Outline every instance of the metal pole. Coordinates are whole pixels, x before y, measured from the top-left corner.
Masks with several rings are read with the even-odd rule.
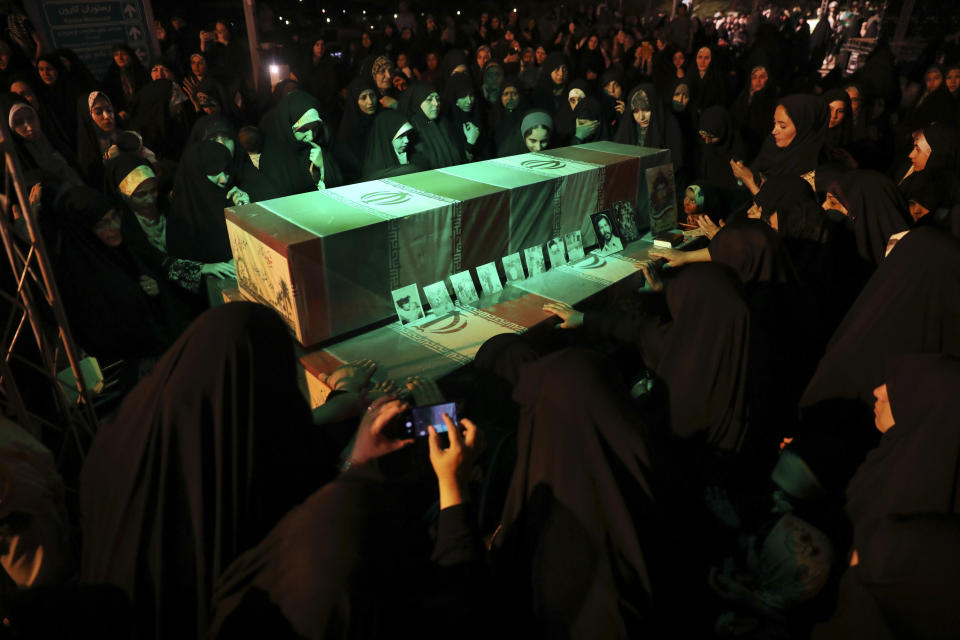
[[[64,310],[61,304],[58,288],[38,224],[29,207],[29,198],[24,188],[18,161],[12,150],[12,143],[7,123],[3,121],[0,125],[0,150],[5,156],[6,170],[11,179],[17,198],[21,204],[21,213],[25,221],[32,246],[36,248],[35,257],[49,304],[59,329],[59,335],[77,383],[77,389],[83,411],[93,427],[97,424],[90,394],[83,379],[78,357]],[[45,338],[31,295],[24,289],[22,297],[29,321],[38,344],[38,348],[56,385],[61,383],[57,378],[57,362],[47,351]],[[13,239],[8,221],[5,217],[0,226],[4,246],[16,275],[16,264]],[[30,267],[24,260],[24,270]],[[59,399],[63,394],[57,394]]]
[[[248,45],[250,51],[251,63],[253,74],[254,88],[259,92],[261,71],[260,64],[260,59],[259,40],[256,17],[256,0],[243,0],[243,4],[247,31]]]

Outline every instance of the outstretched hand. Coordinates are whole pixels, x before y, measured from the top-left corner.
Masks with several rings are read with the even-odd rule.
[[[432,425],[428,427],[429,439],[430,460],[438,480],[440,495],[440,510],[465,502],[467,493],[467,483],[470,477],[473,464],[482,449],[482,440],[476,427],[469,419],[462,419],[463,434],[448,414],[444,414],[443,419],[447,426],[450,444],[446,449],[441,449],[439,435]]]
[[[558,326],[563,329],[573,329],[581,327],[583,323],[584,314],[576,310],[568,304],[561,302],[550,302],[545,304],[542,308],[544,312],[552,314],[560,318],[563,322]]]

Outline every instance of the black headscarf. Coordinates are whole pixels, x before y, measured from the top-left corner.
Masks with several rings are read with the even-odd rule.
[[[863,280],[856,274],[854,240],[845,225],[845,219],[840,214],[826,214],[818,203],[814,192],[806,180],[793,176],[772,176],[765,181],[756,197],[757,204],[763,209],[763,219],[768,220],[773,212],[777,212],[777,233],[781,238],[800,281],[811,298],[817,301],[821,323],[817,344],[823,346],[862,286]]]
[[[750,312],[735,272],[719,264],[702,263],[684,266],[666,285],[666,295],[671,319],[666,322],[650,322],[640,342],[644,362],[666,385],[669,396],[670,422],[673,433],[680,438],[700,440],[713,448],[735,452],[743,444],[747,429],[746,396],[751,324]],[[708,375],[690,375],[690,362],[697,362]]]
[[[729,111],[725,107],[718,105],[705,109],[700,116],[699,130],[704,131],[719,139],[716,143],[706,144],[701,136],[697,135],[700,152],[700,178],[709,184],[722,189],[736,189],[737,185],[730,166],[730,159],[744,161],[745,149],[739,135],[733,125]]]
[[[76,148],[77,121],[74,115],[77,102],[85,93],[84,88],[81,83],[77,81],[72,73],[67,71],[57,53],[48,52],[37,57],[38,64],[42,61],[53,66],[57,72],[57,80],[52,84],[41,83],[39,94],[41,101],[47,105],[50,115],[54,118],[65,137],[65,141],[71,149]]]
[[[503,513],[502,527],[493,544],[498,593],[506,610],[514,611],[520,633],[551,636],[560,633],[574,637],[640,637],[649,633],[653,574],[647,554],[654,552],[649,540],[656,537],[651,474],[646,431],[613,364],[595,353],[566,349],[521,366],[512,398],[522,407],[517,436],[517,461]]]
[[[610,132],[604,116],[603,108],[599,101],[591,96],[587,96],[579,101],[576,108],[573,112],[574,122],[578,119],[595,120],[599,122],[599,126],[593,134],[588,140],[580,140],[580,143],[610,140]]]
[[[526,107],[526,100],[523,87],[516,75],[505,79],[500,92],[501,99],[488,113],[487,123],[491,138],[492,147],[491,151],[498,156],[503,156],[502,151],[506,142],[516,135],[516,128],[520,126]],[[509,87],[515,88],[519,92],[518,106],[512,111],[507,111],[502,102],[503,92]]]
[[[838,188],[833,193],[840,200],[847,210],[847,221],[852,227],[855,236],[857,251],[867,267],[872,268],[884,259],[888,242],[891,235],[904,231],[909,228],[909,218],[907,204],[897,187],[889,178],[875,171],[859,170],[841,175],[837,181]]]
[[[688,66],[686,77],[689,81],[691,92],[691,102],[695,111],[699,113],[711,106],[726,104],[726,92],[724,76],[721,70],[721,62],[718,58],[718,51],[712,47],[703,46],[711,51],[711,62],[702,78],[697,67],[696,57],[697,51],[693,52],[693,58]]]
[[[960,140],[955,129],[947,124],[933,124],[923,128],[923,134],[931,148],[931,152],[924,170],[936,173],[941,171],[956,172],[960,169]]]
[[[781,240],[775,231],[766,224],[758,220],[748,219],[725,225],[711,240],[709,250],[712,261],[724,264],[735,271],[746,288],[758,283],[786,284],[794,280],[793,268]]]
[[[149,148],[163,157],[176,161],[180,156],[187,140],[189,121],[185,113],[175,114],[171,113],[170,103],[173,90],[173,82],[166,79],[159,79],[150,82],[142,87],[131,104],[133,128],[143,136],[143,143]],[[182,103],[181,107],[193,109],[189,103]]]
[[[960,554],[956,543],[960,536],[960,515],[936,513],[889,516],[880,521],[870,541],[864,546],[857,549],[859,564],[846,570],[840,585],[836,612],[831,619],[814,629],[812,640],[845,640],[852,637],[866,637],[885,640],[896,638],[946,638],[960,626],[960,609],[955,605],[960,598],[960,586],[955,576],[960,572]]]
[[[614,142],[663,149],[670,149],[674,167],[683,166],[684,160],[677,151],[683,149],[683,135],[672,113],[666,111],[652,84],[640,84],[631,91],[625,106],[625,113],[614,135]],[[645,137],[641,140],[637,125],[632,114],[640,105],[646,106],[652,111]]]
[[[881,521],[885,516],[929,513],[945,513],[960,514],[960,422],[956,418],[955,395],[960,386],[960,359],[940,354],[906,354],[888,359],[885,380],[890,407],[895,423],[881,438],[879,446],[868,455],[847,487],[847,511],[854,525],[854,549],[866,548]]]
[[[464,123],[470,122],[480,130],[482,138],[485,134],[482,114],[483,104],[468,73],[458,73],[451,76],[444,87],[441,102],[442,107],[439,119],[442,126],[447,129],[447,134],[457,147],[461,154],[465,152],[467,145],[463,128]],[[469,95],[474,95],[474,101],[472,109],[469,113],[462,110],[455,104],[457,100]],[[480,145],[479,138],[476,144]]]
[[[190,132],[188,144],[192,145],[205,140],[215,141],[219,138],[227,138],[233,142],[233,155],[229,173],[233,183],[249,195],[251,202],[275,198],[280,196],[278,190],[269,181],[253,164],[248,154],[239,140],[237,131],[231,121],[221,114],[203,116],[197,120]]]
[[[41,124],[41,132],[32,140],[21,138],[10,126],[11,139],[21,165],[21,170],[39,170],[65,184],[76,186],[84,184],[73,163],[73,152],[58,145],[56,141],[48,138]],[[9,124],[11,110],[29,109],[40,123],[40,118],[35,109],[25,100],[16,95],[7,93],[0,96],[0,117]]]
[[[103,175],[104,152],[113,144],[117,144],[122,133],[115,107],[115,129],[109,133],[105,132],[93,121],[91,113],[91,106],[96,98],[103,97],[110,101],[109,97],[105,92],[95,91],[78,99],[77,108],[77,143],[76,158],[81,175],[88,185],[102,185]]]
[[[404,619],[398,620],[383,613],[409,595],[410,581],[403,588],[403,594],[390,591],[394,584],[385,579],[391,560],[396,561],[397,549],[385,552],[396,540],[395,524],[384,519],[385,503],[377,484],[383,483],[365,469],[356,469],[341,475],[289,511],[259,544],[239,556],[220,576],[213,595],[210,629],[205,637],[227,640],[254,636],[292,640],[296,638],[361,637],[378,637],[395,634],[415,616],[407,608]]]
[[[773,116],[776,106],[776,91],[772,75],[766,65],[760,65],[751,70],[751,74],[758,68],[762,68],[768,72],[768,80],[763,89],[752,94],[749,76],[746,85],[735,102],[731,111],[736,125],[747,146],[748,152],[755,155],[759,150],[761,145],[773,126]]]
[[[124,50],[129,55],[129,64],[122,70],[111,57],[111,64],[104,77],[103,84],[104,89],[117,109],[117,117],[119,121],[119,111],[129,110],[132,106],[134,97],[139,90],[150,81],[150,77],[134,50],[128,45],[124,43],[113,46],[113,52]]]
[[[177,171],[174,187],[174,208],[167,225],[167,247],[170,255],[206,263],[229,261],[233,258],[226,227],[224,208],[234,204],[227,197],[228,190],[236,183],[232,174],[226,187],[221,187],[209,180],[207,176],[232,171],[232,158],[226,147],[216,142],[205,140],[186,149]]]
[[[572,71],[571,66],[565,54],[555,50],[547,56],[540,68],[540,76],[536,92],[536,106],[546,109],[552,114],[556,113],[567,100]],[[550,73],[562,65],[567,67],[567,79],[561,86],[554,83]]]
[[[803,94],[794,94],[781,99],[778,105],[784,107],[796,130],[795,138],[786,148],[778,148],[772,135],[768,135],[758,155],[750,166],[753,171],[766,175],[803,175],[816,169],[821,148],[824,141],[829,123],[829,110],[822,98]]]
[[[104,362],[158,355],[168,346],[181,328],[176,318],[166,317],[163,303],[165,288],[161,278],[156,279],[162,295],[149,297],[140,286],[140,276],[151,274],[124,243],[116,247],[108,247],[93,233],[93,228],[108,211],[116,209],[115,203],[98,192],[83,185],[67,190],[56,202],[58,236],[47,244],[57,255],[55,267],[60,293],[69,318],[74,337],[83,348]]]
[[[849,144],[853,138],[853,117],[851,101],[845,89],[841,88],[836,88],[827,91],[823,95],[823,99],[829,110],[831,102],[839,101],[843,103],[845,112],[844,119],[838,126],[828,130],[825,139],[825,143],[837,147],[843,147]]]
[[[935,123],[951,125],[956,124],[958,115],[956,102],[949,92],[945,80],[946,75],[938,66],[934,66],[925,73],[935,69],[940,71],[944,80],[938,88],[924,97],[922,102],[915,106],[904,118],[904,126],[910,131]]]
[[[363,156],[369,135],[374,123],[374,119],[380,111],[379,104],[375,103],[377,112],[372,115],[363,112],[358,105],[359,95],[368,90],[374,92],[375,102],[378,95],[377,88],[368,75],[361,74],[346,86],[347,94],[337,136],[337,153],[346,182],[358,181],[362,173]]]
[[[464,159],[462,153],[438,119],[431,121],[422,111],[421,104],[431,94],[436,92],[436,88],[431,84],[423,82],[414,82],[404,93],[401,99],[400,109],[409,119],[416,131],[419,139],[412,153],[411,161],[424,168],[437,169],[462,163]]]
[[[372,180],[407,173],[411,173],[420,170],[416,165],[401,165],[395,152],[392,142],[397,133],[405,125],[409,125],[409,120],[393,109],[386,109],[377,114],[373,122],[373,127],[368,137],[364,158],[362,175],[364,180]],[[408,159],[413,150],[413,140],[408,146]]]
[[[889,255],[879,266],[833,335],[813,377],[804,392],[801,406],[811,406],[821,401],[835,398],[858,399],[872,405],[872,390],[884,382],[884,365],[888,357],[910,353],[947,353],[960,356],[960,241],[934,228],[921,227],[911,231],[899,241]]]
[[[604,110],[604,119],[610,131],[615,131],[621,117],[626,116],[626,110],[625,108],[623,116],[616,111],[616,106],[617,100],[608,94],[605,88],[611,82],[616,82],[621,88],[621,101],[625,102],[624,98],[627,91],[623,72],[618,68],[612,67],[602,74],[598,83],[599,99]]]
[[[293,126],[309,109],[316,109],[319,115],[319,102],[304,91],[296,90],[283,97],[276,107],[264,117],[264,147],[260,159],[260,171],[283,196],[318,190],[319,171],[311,163],[310,154],[314,143],[322,148],[323,168],[323,181],[326,188],[340,186],[343,182],[342,174],[332,152],[324,144],[324,127],[313,131],[313,144],[297,140],[294,135]]]
[[[208,608],[214,584],[233,559],[257,543],[284,514],[330,477],[331,462],[317,448],[308,406],[297,388],[294,346],[283,321],[267,307],[245,302],[224,305],[210,310],[189,327],[150,373],[125,399],[114,419],[100,427],[81,473],[79,498],[83,528],[82,581],[117,584],[133,599],[140,638],[199,638],[207,632]]]
[[[584,93],[584,96],[589,96],[589,88],[587,82],[581,78],[568,83],[563,96],[563,101],[558,107],[553,117],[556,129],[556,134],[561,144],[565,144],[573,137],[575,130],[575,117],[569,102],[569,94],[575,89]]]

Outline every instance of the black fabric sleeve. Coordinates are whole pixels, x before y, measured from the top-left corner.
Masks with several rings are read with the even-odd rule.
[[[441,567],[448,567],[482,562],[482,552],[478,539],[469,505],[464,503],[446,508],[440,511],[438,521],[438,534],[432,558],[433,562]]]

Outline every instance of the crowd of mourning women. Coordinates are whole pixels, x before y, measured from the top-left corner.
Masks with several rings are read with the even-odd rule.
[[[120,362],[126,396],[103,421],[78,473],[58,468],[46,446],[5,419],[0,450],[3,630],[14,637],[180,638],[543,637],[947,638],[960,628],[960,260],[960,45],[944,33],[952,18],[937,15],[916,61],[895,59],[874,7],[830,5],[812,30],[800,9],[704,17],[620,14],[606,4],[415,16],[402,4],[395,19],[331,40],[291,26],[276,64],[287,77],[254,92],[246,43],[226,20],[193,29],[180,13],[156,24],[162,54],[147,63],[119,44],[104,78],[94,78],[71,50],[43,51],[25,19],[5,5],[8,39],[0,43],[3,111],[26,184],[22,197],[37,216],[76,343],[103,364]],[[329,374],[330,398],[312,412],[298,385],[294,347],[285,324],[269,308],[239,301],[207,310],[206,281],[235,277],[223,208],[360,181],[593,141],[671,149],[683,224],[700,235],[688,247],[651,250],[641,287],[609,294],[586,309],[547,303],[544,323],[524,336],[499,336],[484,344],[472,365],[438,385],[427,379],[383,380],[374,361],[352,362]],[[401,413],[445,398],[458,402],[461,419],[446,432],[410,440],[394,431]],[[856,73],[848,76],[840,40],[864,35],[877,42]]]

